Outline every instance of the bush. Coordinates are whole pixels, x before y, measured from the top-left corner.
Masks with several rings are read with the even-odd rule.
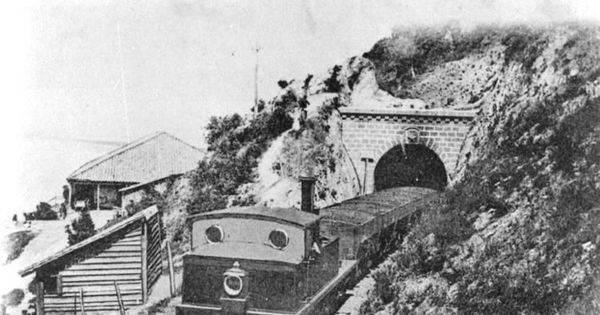
[[[92,219],[88,210],[84,210],[80,212],[79,217],[73,220],[71,224],[71,229],[68,225],[66,228],[66,232],[68,235],[68,241],[69,245],[73,245],[86,239],[94,235],[95,233],[95,227]]]
[[[2,296],[5,305],[12,306],[17,306],[21,303],[25,296],[25,294],[23,290],[17,288],[12,290],[7,294]]]
[[[54,211],[53,211],[51,207],[48,203],[44,202],[40,202],[36,207],[36,212],[26,213],[25,216],[27,220],[57,220],[58,218],[58,214]]]
[[[207,136],[208,150],[211,156],[199,162],[198,166],[191,176],[191,182],[193,189],[193,196],[187,210],[190,214],[208,211],[226,207],[230,197],[235,195],[241,186],[253,181],[255,175],[253,171],[258,164],[259,158],[267,149],[271,141],[292,127],[293,120],[288,113],[291,109],[298,106],[298,101],[293,93],[287,93],[279,100],[271,104],[270,110],[263,111],[255,117],[246,122],[239,114],[219,118],[212,117],[207,127],[208,132]],[[252,201],[244,200],[241,205],[246,205]]]
[[[326,87],[325,93],[326,92],[333,93],[337,93],[341,92],[342,88],[342,84],[339,80],[339,74],[342,68],[338,65],[335,65],[331,71],[331,73],[330,77],[323,81]]]

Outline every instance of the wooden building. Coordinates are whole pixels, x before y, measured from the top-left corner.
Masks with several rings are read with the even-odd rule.
[[[20,272],[22,277],[35,273],[34,281],[37,299],[37,314],[72,314],[81,313],[82,299],[86,314],[95,313],[99,314],[120,310],[117,295],[117,285],[125,308],[142,304],[146,301],[153,285],[158,279],[162,271],[161,246],[161,218],[156,206],[152,206],[118,223],[98,232],[93,236],[81,242],[66,248],[59,252],[28,267]]]
[[[71,189],[70,205],[74,206],[85,201],[91,209],[107,209],[120,208],[122,204],[122,196],[119,190],[133,185],[149,182],[187,172],[196,168],[198,163],[204,156],[205,152],[165,132],[158,132],[122,146],[100,157],[86,163],[71,174],[67,179]]]

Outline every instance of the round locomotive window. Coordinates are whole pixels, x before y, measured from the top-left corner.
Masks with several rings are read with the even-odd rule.
[[[225,292],[230,296],[234,297],[240,294],[243,288],[243,284],[242,280],[239,276],[233,275],[229,275],[224,278],[224,284],[223,282]]]
[[[277,248],[278,249],[282,249],[288,245],[289,241],[288,235],[287,234],[284,230],[276,229],[269,234],[269,240],[273,247]]]
[[[223,231],[221,227],[217,225],[213,225],[206,229],[205,233],[206,239],[207,239],[209,243],[213,243],[222,242],[224,237],[224,235]]]

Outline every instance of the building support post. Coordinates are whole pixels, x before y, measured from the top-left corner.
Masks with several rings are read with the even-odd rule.
[[[64,201],[67,203],[68,208],[69,208],[73,209],[72,202],[73,191],[73,187],[70,182],[67,182],[69,189],[69,191],[68,200]]]
[[[100,210],[100,184],[97,185],[96,202],[96,209],[99,210]]]
[[[74,182],[73,184],[69,183],[70,188],[69,197],[69,206],[72,210],[75,209],[74,204],[74,199],[75,193],[74,195],[74,190],[76,186],[76,185]]]
[[[147,255],[148,231],[148,221],[144,220],[142,223],[142,228],[141,251],[141,256],[142,272],[141,276],[142,280],[142,298],[144,304],[147,301],[148,295],[148,272]]]
[[[167,251],[167,257],[169,272],[170,293],[170,297],[174,297],[176,292],[175,281],[173,264],[172,257],[172,253],[171,249],[170,242],[166,241]]]
[[[39,281],[36,284],[36,314],[39,315],[44,315],[44,289],[43,282]]]
[[[81,314],[84,315],[86,314],[85,307],[84,297],[83,288],[80,287],[79,290],[80,308]]]
[[[119,306],[120,315],[124,315],[126,314],[120,291],[120,290],[116,281],[113,281],[117,298],[117,299]]]
[[[373,158],[365,157],[364,157],[360,160],[364,162],[364,169],[362,193],[363,195],[366,194],[367,186],[368,167],[369,163],[375,162]]]

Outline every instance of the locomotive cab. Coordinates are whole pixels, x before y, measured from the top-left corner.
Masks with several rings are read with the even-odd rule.
[[[338,239],[324,237],[320,232],[318,215],[291,208],[239,207],[199,214],[191,217],[192,225],[192,247],[190,252],[184,256],[184,265],[182,289],[182,304],[176,308],[179,314],[293,314],[305,304],[320,289],[335,277],[339,270]]]

